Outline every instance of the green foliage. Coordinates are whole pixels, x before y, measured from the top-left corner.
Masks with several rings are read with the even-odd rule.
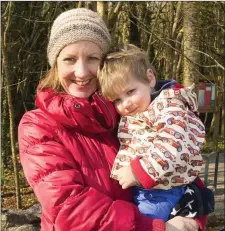
[[[204,146],[202,148],[202,153],[208,153],[218,150],[216,151],[223,152],[224,152],[225,147],[224,144],[224,138],[223,136],[219,136],[217,140],[218,141],[214,141],[213,142],[212,137],[207,136],[206,138],[206,142]]]

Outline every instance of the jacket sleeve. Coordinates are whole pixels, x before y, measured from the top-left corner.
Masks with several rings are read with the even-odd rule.
[[[85,185],[80,171],[72,156],[56,138],[57,135],[53,128],[51,128],[47,120],[43,118],[39,121],[39,117],[33,115],[28,112],[21,121],[19,127],[19,138],[20,158],[26,178],[33,189],[35,194],[40,202],[42,207],[42,219],[45,226],[41,229],[50,231],[53,230],[58,231],[67,230],[86,231],[84,230],[121,231],[141,230],[158,231],[165,230],[165,223],[159,219],[151,219],[140,214],[136,206],[129,202],[120,200],[113,200],[109,196],[105,195],[93,188]]]
[[[158,110],[158,103],[157,99],[153,105],[153,109],[156,115],[156,118],[152,124],[152,128],[153,132],[149,132],[149,136],[152,136],[152,143],[148,151],[148,154],[142,158],[137,158],[130,162],[131,164],[133,172],[144,188],[151,188],[158,184],[158,188],[168,189],[172,186],[177,186],[190,183],[199,175],[203,163],[201,154],[200,153],[200,149],[204,143],[205,135],[205,131],[204,126],[198,117],[184,106],[181,100],[176,99],[172,99],[168,102],[174,106],[165,107],[161,110]]]

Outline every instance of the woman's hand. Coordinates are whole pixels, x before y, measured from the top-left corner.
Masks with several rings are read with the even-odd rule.
[[[191,218],[180,217],[182,216],[177,216],[166,222],[166,227],[165,231],[197,231],[199,230],[199,226],[197,222],[193,219]]]

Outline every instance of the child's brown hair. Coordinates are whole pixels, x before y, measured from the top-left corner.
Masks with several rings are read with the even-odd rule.
[[[119,91],[126,85],[129,80],[130,76],[131,76],[144,83],[149,83],[149,79],[147,77],[146,73],[148,68],[152,69],[152,71],[156,78],[155,68],[149,63],[146,52],[131,44],[129,44],[122,49],[117,52],[113,52],[106,55],[101,64],[98,73],[98,80],[100,85],[101,91],[104,97],[109,100],[112,100],[118,91]]]

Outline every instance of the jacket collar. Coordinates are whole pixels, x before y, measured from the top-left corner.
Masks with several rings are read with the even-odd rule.
[[[69,127],[75,128],[79,132],[91,134],[92,133],[99,133],[108,131],[113,129],[117,126],[119,117],[112,103],[104,100],[98,92],[94,93],[90,101],[82,98],[77,98],[67,94],[54,92],[52,89],[45,89],[38,92],[36,98],[36,106],[44,112],[58,123],[64,126]]]
[[[155,87],[155,91],[152,93],[151,94],[151,100],[153,100],[160,94],[162,90],[169,88],[174,88],[176,85],[176,81],[174,80],[158,80]]]

